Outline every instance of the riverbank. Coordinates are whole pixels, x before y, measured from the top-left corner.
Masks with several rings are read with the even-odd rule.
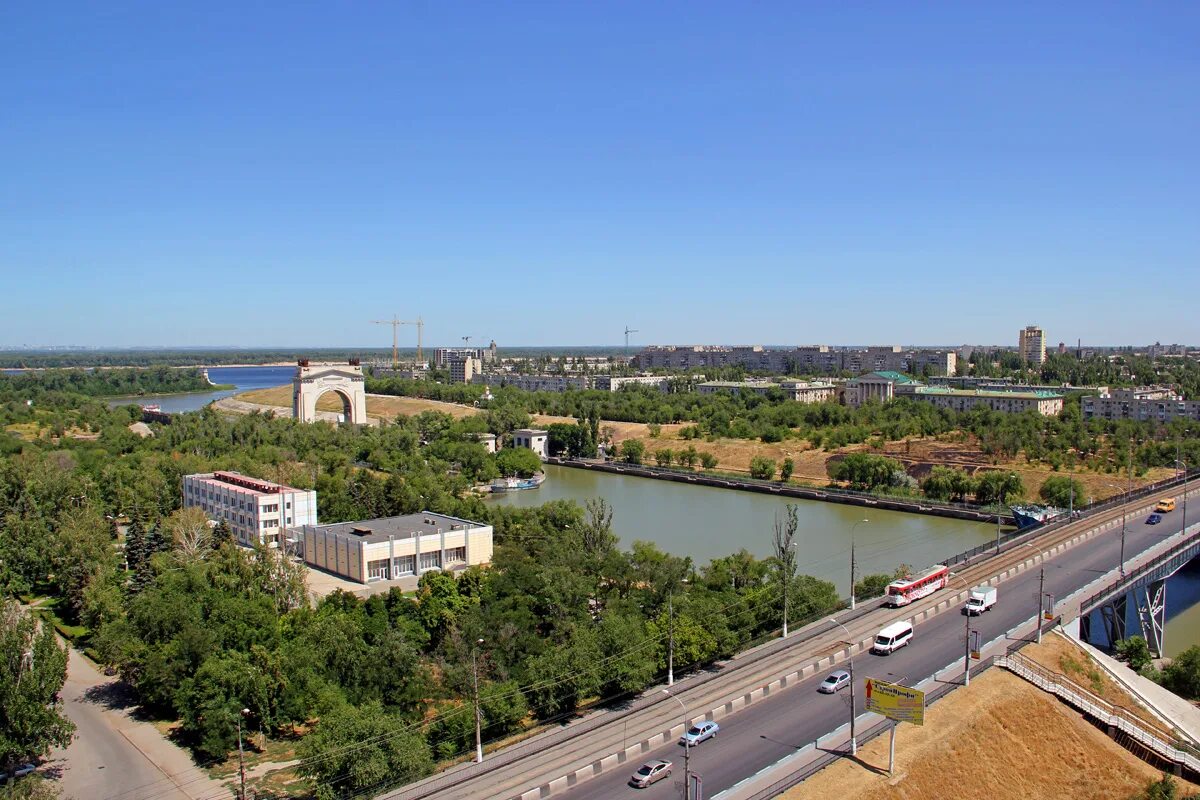
[[[998,511],[937,503],[917,498],[899,498],[864,494],[778,482],[763,481],[700,471],[692,472],[618,462],[550,457],[545,462],[555,465],[683,483],[817,501],[837,503],[980,522],[991,522],[997,519]],[[1004,509],[1003,514],[1011,520],[1009,512]]]

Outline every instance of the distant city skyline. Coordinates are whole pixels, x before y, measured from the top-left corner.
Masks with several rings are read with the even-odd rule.
[[[115,2],[74,8],[24,3],[0,11],[3,180],[0,184],[0,346],[47,343],[107,346],[390,346],[392,332],[370,320],[424,317],[426,346],[495,340],[502,346],[623,346],[625,325],[638,329],[629,345],[705,343],[1016,345],[1020,328],[1040,325],[1048,346],[1185,343],[1198,337],[1192,304],[1200,292],[1200,49],[1200,6],[1195,3],[815,6],[789,3],[544,4],[196,5]]]

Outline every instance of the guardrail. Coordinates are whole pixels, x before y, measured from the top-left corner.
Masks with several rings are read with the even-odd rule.
[[[1103,599],[1130,591],[1155,580],[1155,574],[1166,568],[1172,573],[1200,554],[1200,530],[1197,533],[1182,540],[1151,563],[1143,565],[1090,596],[1080,603],[1080,616],[1084,615],[1099,605]]]
[[[994,664],[1008,670],[1045,691],[1056,695],[1087,715],[1119,730],[1166,761],[1185,767],[1194,774],[1200,774],[1200,751],[1179,741],[1170,742],[1148,730],[1142,721],[1125,709],[1111,704],[1081,687],[1059,673],[1051,671],[1016,652],[1011,652],[1006,655],[994,657]]]

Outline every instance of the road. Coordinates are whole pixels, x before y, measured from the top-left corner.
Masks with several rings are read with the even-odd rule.
[[[849,691],[845,689],[837,695],[818,694],[815,689],[826,673],[820,673],[721,721],[720,735],[691,750],[691,770],[703,777],[704,797],[711,797],[823,736],[849,720]],[[857,688],[867,676],[888,680],[918,682],[964,655],[965,617],[960,613],[943,613],[917,625],[912,644],[889,656],[861,655],[854,658]],[[1119,527],[1067,551],[1045,563],[1045,591],[1064,598],[1117,566],[1120,548]],[[625,784],[641,761],[616,767],[562,794],[571,800],[587,800],[627,796],[647,800],[678,798],[683,793],[675,784],[683,775],[683,747],[671,743],[648,752],[643,759],[666,758],[675,764],[672,778],[640,791]],[[990,612],[972,619],[972,627],[980,632],[984,644],[1034,616],[1037,606],[1039,569],[1027,570],[998,585],[999,601]],[[1129,521],[1125,553],[1136,553],[1180,531],[1181,514],[1177,509],[1158,526],[1145,525],[1143,516]],[[864,711],[862,691],[858,691],[857,714]]]
[[[191,800],[231,796],[228,791],[194,766],[188,753],[167,740],[150,724],[130,717],[116,679],[105,676],[73,648],[69,648],[68,677],[62,692],[66,714],[77,726],[75,738],[67,748],[54,750],[41,771],[50,776],[61,775],[60,789],[65,797],[93,800]]]

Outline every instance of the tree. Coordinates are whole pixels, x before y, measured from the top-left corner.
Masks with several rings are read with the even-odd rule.
[[[386,712],[378,702],[371,702],[358,707],[344,706],[326,715],[311,733],[301,740],[298,751],[301,761],[299,771],[317,785],[316,796],[319,800],[333,800],[375,793],[422,778],[432,772],[433,762],[429,747],[422,735],[398,717]]]
[[[1168,689],[1179,696],[1189,700],[1200,698],[1200,646],[1194,646],[1188,648],[1173,659],[1162,672],[1160,682]]]
[[[749,469],[751,477],[762,480],[771,480],[774,476],[776,469],[776,464],[774,460],[761,456],[753,456],[750,462]]]
[[[1116,642],[1115,647],[1118,658],[1127,662],[1130,668],[1136,672],[1140,672],[1152,663],[1152,654],[1145,639],[1139,635]]]
[[[789,457],[783,460],[780,470],[780,480],[785,483],[789,481],[794,471],[795,465],[793,459]]]
[[[872,574],[865,577],[855,585],[855,596],[860,599],[876,597],[884,594],[888,585],[893,580],[892,576],[885,574]]]
[[[1061,508],[1074,508],[1084,504],[1086,496],[1086,490],[1082,483],[1072,477],[1065,475],[1052,475],[1045,480],[1039,490],[1039,497],[1049,505]]]
[[[695,447],[689,444],[688,447],[678,452],[678,460],[680,464],[690,469],[694,467],[697,462],[699,455]]]
[[[211,539],[211,544],[214,549],[218,549],[227,544],[234,544],[235,542],[232,530],[230,526],[226,520],[222,519],[217,522],[216,526],[212,528]]]
[[[843,458],[827,462],[827,472],[833,481],[847,482],[854,489],[869,491],[891,485],[895,474],[903,469],[899,462],[888,457],[866,453],[851,453]]]
[[[502,475],[509,476],[530,477],[541,470],[542,466],[540,458],[530,449],[522,447],[509,447],[501,450],[496,454],[496,465]]]
[[[51,628],[38,624],[31,615],[14,602],[0,599],[0,767],[6,770],[31,759],[44,757],[52,746],[66,747],[70,742],[76,726],[64,715],[59,695],[66,679],[67,651],[59,647]]]
[[[794,580],[796,569],[795,536],[798,529],[798,509],[796,505],[788,503],[782,517],[777,511],[773,526],[772,550],[783,604],[783,635],[788,635],[787,625],[789,606],[789,591]]]
[[[671,465],[676,454],[669,448],[662,448],[655,451],[654,455],[657,465],[661,467],[667,467]]]
[[[204,558],[211,548],[212,538],[212,529],[203,510],[197,507],[180,508],[163,521],[163,529],[166,539],[173,543],[173,549],[177,559],[187,564]]]
[[[627,463],[641,465],[645,454],[645,446],[641,441],[634,439],[628,439],[621,443],[621,459]]]
[[[997,470],[985,471],[979,476],[976,491],[976,501],[984,505],[1003,505],[1024,495],[1025,490],[1023,482],[1016,473]]]
[[[921,484],[921,488],[924,494],[931,499],[941,501],[962,501],[975,490],[975,482],[964,470],[937,465],[933,467],[930,473]]]
[[[1131,796],[1129,800],[1177,800],[1179,796],[1179,788],[1173,777],[1167,773],[1159,780],[1150,782],[1143,791]]]
[[[702,468],[706,470],[711,470],[716,468],[719,462],[717,457],[711,452],[704,451],[699,454],[699,457]]]

